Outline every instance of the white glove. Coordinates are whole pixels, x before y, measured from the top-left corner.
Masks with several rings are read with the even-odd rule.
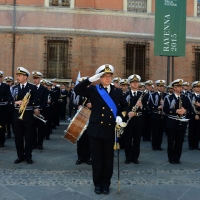
[[[104,73],[105,72],[101,72],[101,73],[93,75],[93,76],[89,78],[90,83],[91,82],[94,82],[100,79],[100,78]]]
[[[120,124],[122,122],[122,118],[119,116],[117,116],[116,119],[116,123]]]

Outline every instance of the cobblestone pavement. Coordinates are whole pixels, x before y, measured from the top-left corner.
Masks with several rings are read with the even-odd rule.
[[[140,165],[130,164],[128,165],[124,163],[125,158],[123,149],[120,152],[120,193],[118,193],[117,158],[115,158],[114,172],[109,195],[95,195],[93,186],[91,166],[84,163],[80,165],[75,164],[77,158],[76,151],[76,147],[62,138],[64,130],[68,125],[62,121],[61,126],[54,130],[50,140],[44,140],[44,151],[36,150],[33,151],[33,158],[34,164],[29,165],[25,162],[18,164],[13,163],[16,158],[15,146],[13,137],[6,141],[5,148],[0,148],[0,200],[33,200],[46,199],[50,200],[75,199],[87,200],[94,199],[116,199],[114,200],[122,199],[149,200],[156,200],[160,199],[165,200],[200,200],[200,151],[194,150],[192,151],[188,149],[187,140],[187,135],[185,138],[182,157],[181,158],[181,164],[172,165],[168,163],[166,148],[166,136],[164,136],[163,145],[163,151],[155,151],[151,150],[150,142],[141,142],[141,152],[139,160]]]

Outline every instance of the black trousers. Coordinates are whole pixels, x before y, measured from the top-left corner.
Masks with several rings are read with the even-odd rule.
[[[69,108],[69,118],[72,118],[72,112],[74,112],[74,113],[73,117],[76,113],[78,111],[70,108]]]
[[[46,121],[47,119],[47,122],[44,126],[44,130],[45,128],[44,133],[45,131],[44,137],[49,138],[51,133],[52,133],[52,129],[53,123],[52,124],[53,114],[53,110],[51,106],[47,107],[45,108],[45,112],[44,116]]]
[[[172,161],[178,162],[180,159],[182,151],[182,147],[184,139],[185,133],[186,130],[184,129],[174,129],[168,128],[168,148],[167,150],[168,154],[168,158],[171,162]]]
[[[77,145],[77,151],[78,159],[82,161],[86,161],[90,160],[91,155],[90,150],[89,136],[87,135],[87,131],[84,131],[80,139],[78,140]]]
[[[199,147],[200,135],[200,120],[196,120],[192,119],[189,122],[189,126],[188,141],[189,147],[191,147],[195,149]]]
[[[0,132],[0,144],[3,145],[4,145],[5,141],[5,123],[1,121],[0,122],[0,127],[1,125]]]
[[[164,129],[164,123],[165,123],[163,119],[159,120],[157,120],[151,119],[152,133],[152,141],[151,143],[153,148],[161,148],[162,141]]]
[[[32,159],[32,148],[33,130],[33,120],[29,121],[17,120],[18,121],[14,121],[15,135],[15,143],[17,151],[18,158]]]
[[[89,136],[91,150],[92,160],[93,180],[95,186],[98,187],[96,186],[107,188],[110,186],[111,180],[111,178],[113,173],[114,147],[114,140],[108,139],[102,139],[96,138]]]
[[[40,120],[38,119],[34,119],[34,124],[33,129],[34,127],[33,142],[33,146],[34,146],[37,147],[35,146],[41,147],[43,146],[43,142],[45,131],[44,127],[44,123]]]
[[[150,141],[151,139],[151,115],[149,114],[144,114],[142,115],[143,117],[143,123],[144,121],[143,128],[143,135],[142,133],[143,140],[147,140]]]
[[[125,142],[125,147],[124,145],[126,160],[130,161],[134,161],[138,160],[140,152],[140,145],[142,130],[142,126],[130,126],[130,125],[126,127],[125,132],[124,138]]]

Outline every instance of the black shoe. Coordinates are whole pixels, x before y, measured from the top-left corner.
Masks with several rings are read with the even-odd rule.
[[[180,164],[180,161],[178,161],[174,163],[179,164]]]
[[[83,161],[78,159],[76,162],[76,165],[78,165],[82,164]]]
[[[189,147],[190,150],[194,150],[194,148],[193,147]]]
[[[58,128],[55,127],[53,127],[51,128],[56,130]]]
[[[101,194],[102,193],[102,189],[99,187],[95,187],[94,191],[95,191],[96,194]]]
[[[160,147],[158,148],[157,149],[157,150],[162,151],[164,150]]]
[[[6,139],[10,139],[12,137],[8,135],[7,134]]]
[[[152,150],[157,151],[157,148],[156,147],[152,147]]]
[[[23,162],[25,160],[23,158],[19,158],[15,160],[14,163],[17,164]]]
[[[196,147],[196,150],[200,150],[199,146],[197,149]]]
[[[125,160],[126,165],[127,164],[130,164],[130,161],[129,160]]]
[[[139,164],[139,161],[138,160],[134,160],[133,163],[135,164]]]
[[[46,137],[46,140],[50,140],[50,138],[48,137]]]
[[[3,148],[4,146],[4,144],[0,144],[0,147]]]
[[[33,164],[33,163],[32,159],[26,159],[27,163],[29,164]]]
[[[37,148],[40,150],[43,150],[43,147],[41,146]]]
[[[168,163],[175,164],[175,162],[171,160],[168,161],[170,162]]]
[[[109,194],[109,188],[103,188],[103,189],[102,193],[106,195]]]
[[[87,160],[86,162],[88,165],[92,165],[92,164],[91,160]]]

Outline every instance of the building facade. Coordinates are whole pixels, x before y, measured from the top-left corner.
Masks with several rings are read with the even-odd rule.
[[[155,80],[160,79],[167,79],[167,57],[154,56],[154,40],[155,0],[117,0],[113,1],[103,0],[6,0],[0,0],[0,70],[4,70],[5,76],[15,75],[16,68],[19,66],[25,67],[31,71],[36,70],[43,72],[45,78],[58,78],[67,82],[72,80],[75,81],[79,70],[82,76],[89,76],[93,75],[97,67],[103,64],[108,63],[115,67],[115,72],[114,76],[119,76],[125,78],[134,73],[138,74],[142,77],[142,81],[149,79]],[[174,57],[174,78],[182,78],[186,81],[191,82],[195,80],[200,80],[200,3],[196,0],[187,0],[186,53],[185,57]]]

